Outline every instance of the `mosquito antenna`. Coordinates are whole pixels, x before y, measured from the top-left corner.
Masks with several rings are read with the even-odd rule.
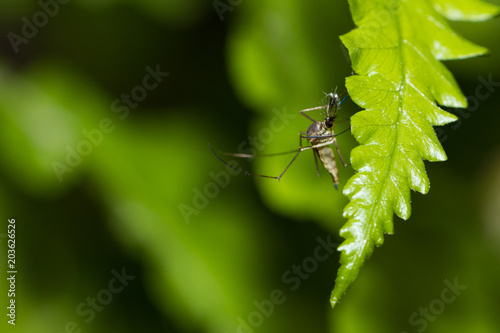
[[[347,97],[348,95],[347,93],[340,101],[339,95],[337,95],[336,90],[337,92],[337,87],[336,87],[333,93],[330,93],[326,95],[330,97],[330,98],[327,111],[327,116],[328,118],[332,118],[331,111],[335,106],[333,117],[335,119],[337,115],[337,111],[340,107],[340,106]],[[345,89],[344,92],[340,95],[343,95],[346,91]]]
[[[341,123],[343,123],[351,120],[347,118],[347,119],[340,120],[336,120],[335,122],[337,125]]]
[[[237,153],[219,152],[219,154],[227,156],[231,156],[241,158],[245,158],[252,159],[256,157],[270,157],[283,155],[295,153],[297,152],[297,148],[293,150],[278,153],[262,154],[251,154]]]
[[[327,118],[331,118],[331,111],[334,106],[336,106],[336,93],[332,94],[331,92],[329,95],[330,98],[327,110]],[[335,113],[333,117],[337,116],[336,115],[336,107],[335,109]]]
[[[348,94],[346,94],[341,101],[338,95],[335,95],[336,99],[336,101],[334,101],[339,103],[335,103],[335,113],[333,117],[336,118],[337,116],[337,110],[341,108],[340,107],[344,100],[347,98]],[[346,92],[346,90],[343,91]],[[342,92],[341,96],[343,94]]]
[[[243,171],[245,172],[242,168],[231,165],[225,161],[220,157],[217,154],[213,149],[211,145],[209,144],[208,144],[210,149],[216,157],[218,159],[227,166],[235,170],[239,171]]]
[[[334,137],[336,137],[346,132],[351,129],[350,125],[348,128],[341,132],[334,135]]]
[[[296,154],[290,162],[279,176],[271,176],[254,173],[249,172],[245,170],[240,167],[238,167],[231,165],[225,161],[220,157],[217,154],[213,149],[211,145],[209,144],[210,149],[219,160],[227,166],[235,170],[239,171],[244,172],[245,175],[250,176],[256,176],[260,177],[276,179],[279,180],[284,174],[303,150],[302,148],[295,150]]]
[[[344,96],[342,100],[337,104],[337,107],[340,108],[340,106],[345,99],[346,99],[348,95]]]
[[[325,94],[329,97],[329,101],[327,111],[327,118],[331,118],[331,111],[332,109],[336,104],[338,97],[336,93],[337,89],[337,87],[336,87],[334,92],[333,93]],[[335,118],[335,115],[334,116]]]

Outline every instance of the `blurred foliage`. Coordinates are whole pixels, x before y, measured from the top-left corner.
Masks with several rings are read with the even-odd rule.
[[[335,192],[325,171],[318,180],[311,155],[303,153],[281,181],[230,175],[228,184],[216,176],[227,169],[208,150],[208,143],[220,151],[234,151],[264,128],[270,128],[275,109],[295,114],[301,109],[321,105],[324,94],[340,87],[352,70],[338,37],[353,28],[346,2],[322,1],[308,4],[297,1],[242,1],[220,16],[210,1],[72,1],[60,6],[58,13],[15,53],[7,37],[2,40],[0,63],[0,190],[2,221],[15,217],[17,226],[17,332],[66,332],[76,328],[86,332],[118,331],[243,332],[242,322],[253,322],[258,332],[414,332],[418,327],[409,324],[410,315],[441,295],[443,280],[456,278],[469,287],[426,328],[429,333],[461,328],[482,332],[498,332],[500,236],[497,226],[498,182],[499,139],[493,135],[498,118],[498,93],[480,100],[477,111],[457,113],[461,125],[444,127],[449,162],[427,166],[434,189],[426,196],[413,195],[413,215],[409,223],[396,222],[397,237],[391,237],[369,262],[350,295],[332,312],[327,301],[338,266],[336,251],[305,276],[292,271],[312,261],[321,238],[339,242],[338,230],[344,222],[340,213],[347,200],[340,191]],[[456,23],[456,30],[491,50],[491,57],[449,64],[466,96],[473,95],[484,78],[500,82],[499,47],[495,33],[499,28],[499,20],[482,25]],[[21,34],[24,16],[29,19],[42,9],[35,1],[0,1],[1,32]],[[297,148],[299,131],[305,130],[310,121],[296,117],[263,144],[262,154]],[[121,95],[139,91],[148,70],[157,66],[170,74],[135,107],[128,107],[128,117],[112,105],[125,106]],[[84,147],[89,138],[83,132],[95,134],[91,150],[59,181],[52,162],[65,163],[69,151]],[[266,174],[280,173],[292,157],[287,156],[257,160],[244,167]],[[134,278],[119,292],[109,294],[113,273],[123,271]],[[347,133],[339,137],[341,151],[348,156],[356,141]],[[347,99],[340,110],[339,119],[347,119],[360,109]],[[270,308],[268,301],[276,290],[282,290],[281,303]],[[77,309],[90,311],[93,297],[100,304],[92,319]],[[7,304],[6,279],[1,278],[1,304]],[[350,168],[340,169],[341,187],[353,172]],[[1,332],[13,330],[2,314]],[[192,215],[181,214],[184,206],[192,207]],[[108,123],[108,133],[101,132],[102,122]],[[198,190],[211,196],[201,201]],[[5,259],[1,259],[0,270],[6,272]],[[4,255],[6,237],[0,237]],[[298,284],[289,283],[290,273]],[[337,129],[349,127],[345,121]]]

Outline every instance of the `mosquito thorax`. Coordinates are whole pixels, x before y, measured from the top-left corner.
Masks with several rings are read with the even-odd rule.
[[[307,131],[308,141],[312,143],[312,144],[316,144],[326,142],[331,140],[330,137],[324,138],[321,137],[332,135],[329,129],[326,124],[326,120],[324,121],[317,121],[310,125]]]

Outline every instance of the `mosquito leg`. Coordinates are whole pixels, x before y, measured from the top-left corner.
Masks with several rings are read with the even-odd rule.
[[[314,153],[313,153],[316,169],[318,177],[320,177],[320,172],[318,163],[317,158],[319,154],[318,150],[316,149],[314,149]]]
[[[235,153],[219,152],[220,155],[231,156],[241,158],[245,158],[252,159],[256,157],[268,157],[284,155],[293,153],[297,153],[297,149],[293,149],[295,150],[286,151],[278,153],[264,154],[251,154]]]
[[[302,151],[309,149],[311,147],[303,147],[302,142],[303,139],[307,137],[307,132],[300,132],[299,137],[299,149]],[[317,173],[319,178],[320,176],[320,174],[317,159],[316,154],[317,153],[313,154],[315,162]]]
[[[297,152],[297,153],[286,167],[281,174],[277,177],[275,178],[279,180],[284,174],[292,164],[298,156],[303,150],[301,149],[300,148]]]
[[[224,160],[219,156],[217,154],[213,149],[211,145],[209,143],[209,147],[210,149],[216,157],[218,159],[227,166],[235,170],[245,172],[245,174],[247,173],[246,171],[239,167],[234,167],[236,166],[231,165]]]
[[[302,110],[301,109],[300,114],[307,118],[313,122],[315,122],[317,121],[303,112],[306,112],[321,109],[328,107],[328,105],[324,105],[326,106],[320,106],[307,109]]]
[[[301,150],[302,151],[310,149],[312,149],[324,147],[332,144],[332,141],[327,142],[323,143],[322,143],[310,146],[302,147],[300,148]],[[319,135],[318,137],[320,137]]]
[[[221,158],[213,149],[209,143],[209,146],[210,149],[217,158],[218,159],[227,166],[233,169],[244,173],[245,175],[250,176],[256,176],[260,177],[276,179],[279,180],[284,174],[295,160],[298,156],[304,149],[302,148],[296,150],[297,152],[293,158],[284,170],[279,176],[272,176],[255,173],[252,173],[241,168],[230,164]],[[306,147],[304,148],[308,148],[310,147]]]
[[[350,165],[350,163],[348,164],[345,163],[341,154],[340,150],[339,150],[337,142],[335,137],[333,137],[333,141],[335,146],[340,159],[345,168],[346,167]]]
[[[346,132],[352,128],[350,127],[347,128],[347,129],[337,134],[327,135],[310,136],[303,136],[303,138],[331,138],[336,137]]]
[[[307,112],[315,110],[322,109],[328,107],[328,105],[323,105],[325,106],[319,106],[311,108],[301,110],[300,113]]]
[[[306,136],[302,138],[332,138],[332,141],[319,144],[303,148],[304,150],[308,148],[318,148],[329,145],[333,142],[335,145],[338,154],[345,168],[346,167],[350,165],[350,164],[345,163],[338,147],[337,141],[336,140],[336,136],[337,136],[344,133],[350,129],[350,127],[338,134],[334,134],[325,136]]]
[[[305,135],[308,133],[304,132],[300,132],[299,135],[299,147],[301,150],[302,146],[302,140],[304,136]]]

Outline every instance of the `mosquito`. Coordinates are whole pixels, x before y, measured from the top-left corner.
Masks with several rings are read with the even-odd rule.
[[[336,135],[334,131],[334,122],[337,116],[337,112],[347,95],[341,100],[336,91],[325,95],[330,99],[327,105],[301,110],[299,113],[313,122],[309,127],[306,132],[300,132],[299,139],[299,148],[295,150],[274,154],[264,154],[256,156],[273,156],[291,153],[296,153],[296,154],[279,176],[271,176],[249,172],[237,167],[231,165],[222,159],[212,148],[209,143],[210,148],[217,158],[225,164],[233,169],[241,171],[246,175],[252,176],[256,176],[280,180],[302,151],[313,149],[317,171],[319,177],[319,170],[316,155],[320,158],[325,168],[331,175],[335,189],[338,189],[339,179],[337,166],[333,150],[330,146],[333,143],[344,167],[349,165],[344,162],[337,143],[336,136],[344,133],[350,129],[350,127]],[[326,108],[327,112],[326,117],[323,121],[317,121],[305,113],[307,112]],[[244,158],[253,158],[257,155],[247,154],[238,154],[222,153],[226,155]],[[307,139],[311,146],[302,146],[303,139]]]

